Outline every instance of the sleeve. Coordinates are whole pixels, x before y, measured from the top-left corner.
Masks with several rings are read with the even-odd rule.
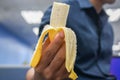
[[[45,12],[42,18],[41,23],[39,27],[39,33],[38,38],[40,36],[43,29],[45,25],[49,24],[50,22],[50,18],[52,7],[51,5]]]

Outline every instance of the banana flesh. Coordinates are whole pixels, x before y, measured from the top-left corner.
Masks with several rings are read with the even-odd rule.
[[[75,35],[74,31],[69,28],[65,27],[66,26],[66,22],[69,10],[69,7],[71,6],[67,5],[68,4],[54,2],[51,15],[50,20],[50,25],[46,25],[42,32],[42,33],[39,39],[37,44],[36,49],[34,52],[33,56],[31,60],[30,66],[34,68],[35,67],[36,67],[39,62],[41,57],[42,45],[44,39],[46,34],[50,34],[47,36],[51,39],[49,40],[52,41],[57,33],[61,31],[64,31],[65,37],[66,54],[65,66],[68,72],[70,72],[69,78],[73,79],[71,80],[76,80],[77,76],[78,77],[76,73],[74,71],[74,65],[76,57],[76,52],[77,48],[76,50],[77,46],[76,43],[77,43],[76,39],[76,35]]]

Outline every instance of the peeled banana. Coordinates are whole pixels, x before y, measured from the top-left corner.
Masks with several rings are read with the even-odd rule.
[[[64,27],[66,26],[66,22],[69,10],[69,8],[70,6],[64,3],[62,3],[54,2],[51,14],[50,21],[50,25],[46,25],[42,32],[42,33],[38,41],[38,43],[36,47],[36,51],[35,49],[33,56],[31,60],[31,64],[30,62],[31,67],[36,67],[39,62],[41,57],[42,45],[45,35],[49,33],[48,37],[50,38],[50,41],[52,41],[57,33],[61,31],[62,30],[64,31],[65,37],[66,53],[66,55],[65,66],[68,72],[70,72],[69,78],[73,79],[71,80],[76,80],[77,76],[78,77],[76,73],[74,71],[74,65],[76,57],[76,52],[77,48],[76,50],[77,47],[76,42],[77,44],[76,38],[76,34],[75,36],[74,30],[73,32],[70,28]]]

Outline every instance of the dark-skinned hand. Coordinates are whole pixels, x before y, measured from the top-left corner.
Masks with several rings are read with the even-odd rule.
[[[66,69],[65,66],[65,43],[64,39],[65,35],[64,37],[64,32],[62,31],[60,32],[55,36],[54,40],[50,42],[49,38],[47,38],[43,44],[42,55],[41,59],[39,63],[35,69],[34,80],[71,80],[69,79],[68,78],[69,74]]]

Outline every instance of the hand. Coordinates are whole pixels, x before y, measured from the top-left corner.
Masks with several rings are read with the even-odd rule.
[[[65,47],[64,36],[64,32],[63,31],[59,32],[55,37],[54,40],[50,42],[49,38],[48,40],[47,38],[46,40],[43,44],[42,55],[41,59],[39,63],[35,69],[35,73],[34,78],[36,80],[61,80],[65,79],[66,80],[68,78],[69,74],[66,69],[65,66]]]

